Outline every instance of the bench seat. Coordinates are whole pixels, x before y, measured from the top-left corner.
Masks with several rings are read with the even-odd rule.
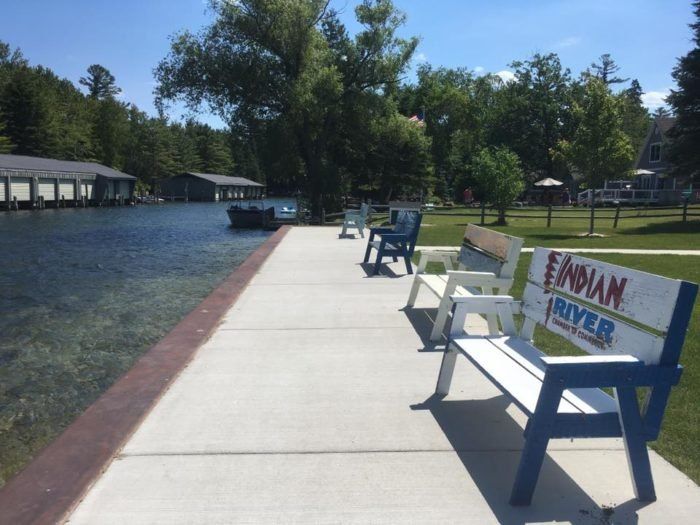
[[[524,412],[530,417],[534,414],[545,373],[545,365],[541,358],[547,355],[520,338],[511,336],[468,336],[456,338],[451,344],[466,357]],[[614,399],[598,388],[564,390],[558,409],[558,413],[590,415],[588,414],[617,413],[617,407]]]
[[[449,279],[449,275],[429,274],[416,274],[416,279],[420,280],[423,284],[427,286],[429,290],[433,292],[437,297],[442,298],[445,294],[446,287]],[[459,285],[451,295],[462,296],[468,296],[477,295],[480,293],[474,288],[470,289],[460,286]]]

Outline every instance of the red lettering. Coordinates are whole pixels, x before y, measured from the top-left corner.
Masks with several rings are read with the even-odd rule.
[[[587,298],[591,299],[598,295],[597,299],[598,303],[602,305],[604,304],[605,282],[605,276],[603,273],[591,291],[590,295],[587,295]]]
[[[608,307],[612,298],[614,309],[618,310],[622,301],[622,296],[627,282],[627,278],[622,278],[618,284],[618,282],[615,276],[611,276],[609,285],[605,299],[605,305]]]
[[[589,281],[588,275],[586,269],[583,265],[579,267],[578,275],[577,275],[575,288],[572,291],[578,295],[583,289]]]

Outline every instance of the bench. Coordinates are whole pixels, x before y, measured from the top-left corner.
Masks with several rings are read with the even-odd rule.
[[[657,439],[672,386],[679,382],[682,368],[678,363],[698,288],[697,284],[662,277],[543,248],[537,248],[534,253],[522,301],[517,303],[511,296],[453,296],[454,310],[450,338],[442,360],[436,390],[439,395],[448,395],[457,355],[464,355],[529,418],[524,434],[525,442],[510,498],[511,505],[530,505],[549,440],[556,438],[588,438],[623,437],[635,495],[640,501],[654,501],[656,497],[646,442]],[[570,341],[590,356],[547,357],[531,343],[536,324]],[[462,330],[468,313],[497,314],[503,330],[502,335],[468,336]],[[639,388],[648,389],[641,411],[636,397]],[[518,333],[513,317],[514,312],[525,316],[522,327]],[[614,397],[609,395],[601,388],[613,388]]]
[[[370,228],[370,234],[363,262],[367,264],[372,249],[376,249],[377,253],[373,275],[379,274],[382,258],[391,256],[396,263],[398,257],[403,257],[408,274],[412,274],[411,258],[414,251],[423,214],[415,211],[400,210],[397,215],[396,223],[393,228]],[[379,240],[375,240],[375,236],[379,236]]]
[[[361,237],[364,238],[365,223],[369,212],[369,205],[364,202],[359,210],[347,210],[345,213],[344,220],[342,228],[341,237],[347,236],[348,229],[353,228],[358,230]]]
[[[450,295],[469,296],[480,294],[507,294],[513,282],[513,276],[524,240],[470,224],[465,233],[462,247],[459,252],[421,250],[421,256],[412,288],[407,303],[411,308],[414,304],[421,286],[425,286],[440,299],[438,310],[430,337],[431,342],[439,340],[452,306]],[[425,273],[427,262],[443,262],[447,273],[438,275]],[[489,334],[499,334],[496,315],[487,315]],[[454,272],[455,264],[460,269]]]

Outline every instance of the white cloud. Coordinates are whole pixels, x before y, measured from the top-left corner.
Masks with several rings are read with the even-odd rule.
[[[428,58],[426,54],[422,52],[420,52],[415,55],[413,59],[415,63],[423,63],[428,61]]]
[[[666,97],[670,94],[670,90],[671,89],[667,88],[660,91],[650,91],[645,93],[641,96],[643,105],[652,111],[658,109],[659,107],[666,106]]]
[[[555,46],[557,48],[564,48],[571,47],[577,45],[581,42],[581,37],[572,36],[563,39],[556,43]]]
[[[515,80],[515,74],[512,72],[507,70],[503,70],[496,73],[496,75],[500,77],[503,82],[506,83],[511,82]]]

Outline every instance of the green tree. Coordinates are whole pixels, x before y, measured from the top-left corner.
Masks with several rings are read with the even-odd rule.
[[[472,162],[471,167],[474,179],[478,186],[485,200],[499,210],[498,225],[506,225],[506,210],[524,189],[524,176],[518,156],[513,152],[503,147],[499,148],[485,148],[478,152]]]
[[[0,114],[0,154],[6,154],[11,152],[13,148],[13,145],[9,137],[4,134],[5,124],[2,119]]]
[[[633,79],[629,88],[624,90],[618,94],[621,103],[620,107],[622,122],[622,128],[629,138],[635,152],[639,151],[645,140],[651,122],[651,118],[648,111],[644,106],[642,100],[643,91],[638,81]]]
[[[108,69],[98,64],[93,64],[88,67],[87,72],[87,76],[79,78],[79,83],[87,88],[89,98],[100,100],[113,97],[121,93],[121,89],[116,86],[115,79]]]
[[[678,86],[678,90],[672,90],[667,100],[675,112],[676,122],[670,133],[671,140],[668,151],[668,156],[678,173],[692,177],[693,182],[700,179],[700,123],[700,0],[693,3],[696,20],[691,26],[694,34],[693,39],[695,46],[689,53],[680,59],[673,71],[673,76]]]
[[[340,167],[336,162],[342,137],[338,132],[346,101],[379,94],[398,82],[400,73],[405,70],[417,43],[415,39],[407,41],[395,37],[396,30],[405,20],[389,0],[365,0],[354,10],[362,29],[350,39],[326,0],[241,0],[212,4],[216,17],[212,25],[198,35],[183,33],[173,40],[170,54],[156,69],[159,104],[175,99],[184,100],[192,109],[206,103],[230,124],[232,129],[242,130],[252,148],[262,160],[268,152],[260,151],[260,143],[274,137],[276,143],[291,144],[303,167],[301,174],[289,169],[282,175],[287,178],[298,176],[297,184],[310,195],[313,207],[318,210],[324,197],[338,193]],[[290,162],[290,168],[297,166],[298,162]],[[268,173],[268,180],[277,174]]]
[[[622,83],[628,82],[629,78],[622,78],[614,75],[622,68],[614,62],[610,54],[604,54],[599,57],[599,63],[592,63],[590,67],[592,74],[601,80],[607,85]]]
[[[629,170],[635,153],[629,138],[623,131],[620,105],[620,100],[613,96],[606,84],[600,79],[591,76],[586,83],[582,103],[576,102],[571,110],[577,123],[576,130],[570,141],[564,139],[559,143],[557,151],[567,162],[584,176],[589,188],[601,187],[605,180],[621,177]]]
[[[558,143],[564,138],[571,105],[570,70],[562,68],[559,58],[556,54],[541,55],[536,53],[530,60],[510,64],[515,70],[515,81],[506,84],[498,93],[498,99],[496,121],[489,143],[506,145],[518,155],[528,178],[557,177],[557,167],[553,153]]]

